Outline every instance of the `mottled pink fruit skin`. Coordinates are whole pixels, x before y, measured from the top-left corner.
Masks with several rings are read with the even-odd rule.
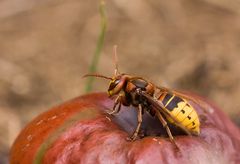
[[[113,105],[113,100],[109,99],[105,93],[93,93],[72,100],[52,109],[45,113],[39,116],[25,127],[16,140],[11,150],[10,161],[12,164],[19,163],[33,163],[40,146],[55,130],[64,125],[67,119],[79,114],[81,119],[77,120],[70,126],[60,133],[45,152],[40,163],[49,164],[73,164],[77,163],[90,164],[104,164],[106,163],[113,164],[117,163],[122,164],[128,163],[155,164],[180,164],[184,163],[197,164],[236,164],[240,163],[240,157],[238,153],[240,150],[240,130],[231,121],[228,117],[215,106],[195,95],[190,95],[196,99],[203,100],[205,105],[201,105],[190,102],[197,111],[200,117],[201,125],[201,131],[200,136],[188,136],[179,132],[179,129],[171,128],[178,146],[179,150],[171,143],[167,137],[156,135],[157,134],[166,134],[159,121],[151,117],[147,114],[144,114],[143,127],[144,135],[150,135],[132,142],[125,140],[133,131],[136,125],[136,110],[132,107],[123,107],[119,114],[112,116],[106,114],[106,110],[111,110]],[[37,131],[33,126],[39,120],[53,117],[53,113],[58,114],[65,113],[65,115],[55,119],[51,120],[51,123],[44,123]],[[24,151],[20,151],[27,143],[26,139],[30,132],[33,137],[30,144]],[[85,117],[80,115],[86,114],[87,111],[94,113],[94,117]]]

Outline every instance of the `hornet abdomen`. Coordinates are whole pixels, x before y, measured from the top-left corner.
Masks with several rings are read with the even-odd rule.
[[[198,115],[196,111],[188,102],[188,101],[173,94],[172,94],[165,92],[159,96],[158,100],[162,102],[164,106],[169,112],[174,119],[181,125],[183,126],[193,134],[198,135],[200,132],[200,124]],[[167,117],[167,119],[169,122],[174,124],[174,122],[171,118]]]

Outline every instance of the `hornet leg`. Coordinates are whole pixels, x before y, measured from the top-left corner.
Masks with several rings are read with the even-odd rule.
[[[178,148],[178,147],[170,130],[169,126],[168,126],[166,121],[163,117],[161,113],[158,111],[156,111],[156,113],[163,126],[166,130],[171,142],[175,144],[174,145]]]
[[[114,114],[118,113],[119,112],[121,108],[121,103],[122,105],[121,100],[122,96],[120,95],[118,95],[118,96],[115,100],[113,108],[113,110],[106,112],[111,115]]]
[[[133,134],[129,139],[133,141],[136,140],[136,139],[138,136],[140,129],[142,121],[142,107],[140,103],[138,106],[138,124]]]

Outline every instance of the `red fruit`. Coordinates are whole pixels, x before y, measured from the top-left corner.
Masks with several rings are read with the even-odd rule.
[[[106,163],[141,163],[145,164],[149,163],[153,164],[182,163],[200,164],[217,163],[240,163],[240,157],[238,153],[240,150],[240,131],[230,120],[227,116],[220,111],[217,107],[206,103],[199,105],[189,101],[197,111],[200,117],[201,125],[201,132],[200,136],[189,136],[179,133],[178,129],[171,127],[173,133],[179,150],[173,145],[165,135],[165,131],[159,121],[145,113],[142,126],[142,131],[146,136],[133,142],[126,141],[126,137],[132,134],[137,124],[137,115],[136,110],[132,107],[123,107],[119,114],[110,117],[105,111],[112,109],[113,103],[104,93],[94,93],[76,98],[50,110],[40,115],[27,125],[22,131],[16,140],[11,150],[10,159],[10,164],[38,163],[51,164],[56,163],[60,164],[79,163],[87,164]],[[196,96],[190,95],[197,99],[202,99]]]

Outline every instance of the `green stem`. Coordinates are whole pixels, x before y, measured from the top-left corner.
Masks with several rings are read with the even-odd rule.
[[[105,10],[105,2],[102,0],[100,3],[99,12],[100,10],[101,22],[101,30],[99,34],[95,51],[93,57],[92,62],[89,68],[89,73],[95,73],[97,69],[97,67],[99,60],[102,48],[103,48],[104,41],[106,30],[107,24],[107,20]],[[94,78],[92,77],[88,77],[86,86],[85,90],[86,92],[90,92],[92,89],[93,84],[94,80]]]

